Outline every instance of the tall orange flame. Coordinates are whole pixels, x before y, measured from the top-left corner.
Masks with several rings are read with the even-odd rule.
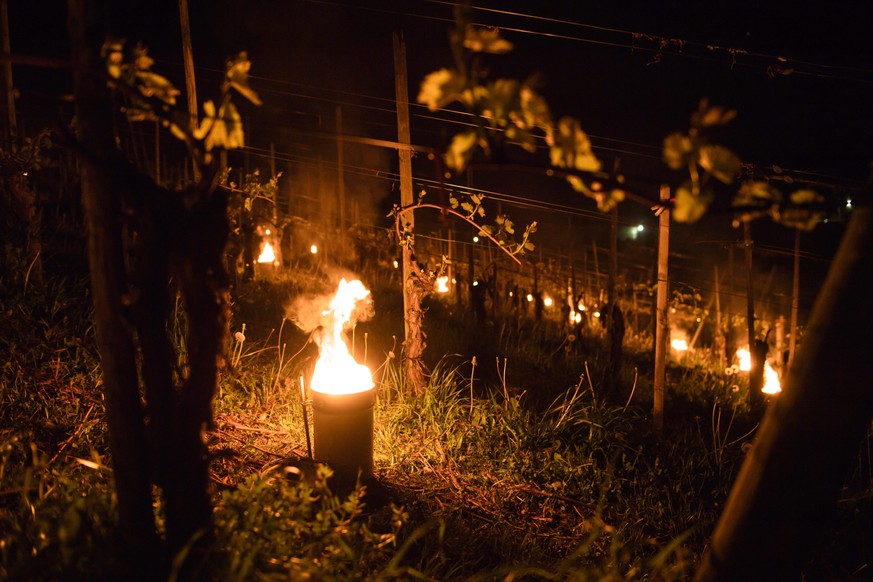
[[[350,353],[343,337],[344,328],[350,321],[356,304],[367,297],[370,293],[359,280],[348,281],[341,279],[337,291],[330,303],[330,308],[321,315],[326,319],[324,335],[321,340],[319,356],[310,385],[312,390],[325,393],[340,394],[348,394],[362,392],[372,389],[374,384],[369,368],[356,362]]]

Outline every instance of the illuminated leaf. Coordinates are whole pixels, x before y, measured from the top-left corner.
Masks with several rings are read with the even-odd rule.
[[[618,189],[614,189],[607,192],[599,192],[595,195],[595,199],[598,205],[598,209],[603,212],[609,212],[622,201],[625,199],[625,191]]]
[[[501,54],[509,52],[513,49],[513,44],[502,38],[499,29],[495,28],[488,28],[476,26],[468,26],[466,29],[466,36],[464,40],[464,47],[473,52],[481,52],[493,54]]]
[[[459,203],[457,198],[453,196],[450,196],[449,201],[450,205],[452,209],[456,209],[458,207]]]
[[[106,65],[108,74],[114,79],[118,79],[122,76],[123,56],[123,48],[125,41],[124,39],[115,39],[109,38],[104,43],[101,49],[101,55]]]
[[[466,89],[466,83],[463,77],[453,70],[443,68],[427,75],[422,82],[417,98],[418,102],[426,105],[430,111],[435,111],[452,102],[461,98],[461,93]]]
[[[741,168],[741,161],[735,153],[724,147],[716,145],[703,145],[699,151],[699,158],[698,162],[702,168],[711,174],[717,179],[723,183],[728,184],[732,183],[735,177]]]
[[[474,131],[470,131],[462,132],[455,135],[452,140],[445,155],[446,164],[450,168],[459,172],[464,168],[472,156],[473,150],[476,143],[476,135]]]
[[[582,171],[599,171],[601,164],[592,151],[590,142],[576,119],[568,117],[564,117],[559,121],[554,145],[550,149],[550,156],[552,165],[565,168],[571,168]]]
[[[215,104],[210,100],[203,103],[203,117],[198,128],[193,133],[194,137],[199,140],[202,140],[207,135],[214,124],[216,115]]]
[[[474,208],[472,204],[468,202],[465,202],[461,203],[461,208],[466,211],[466,212],[471,213],[473,212]]]
[[[699,105],[698,111],[692,115],[692,125],[699,127],[713,127],[727,124],[735,118],[737,114],[736,110],[728,110],[721,106],[709,106],[708,100],[702,99]]]
[[[790,194],[790,199],[793,204],[805,204],[820,203],[824,201],[823,197],[813,190],[809,189],[800,189]]]
[[[568,182],[575,191],[585,193],[587,196],[590,192],[590,190],[581,178],[575,175],[570,175],[566,178]]]
[[[678,222],[687,223],[691,223],[695,222],[704,215],[713,199],[713,193],[709,190],[703,191],[698,197],[692,194],[689,184],[687,183],[677,188],[672,213],[672,217]]]
[[[733,207],[752,206],[767,206],[777,203],[781,201],[781,193],[767,182],[759,181],[748,181],[743,182],[732,203]]]
[[[806,231],[811,231],[825,216],[824,212],[812,206],[823,202],[824,198],[816,192],[810,189],[801,189],[791,193],[790,198],[792,204],[797,205],[784,208],[774,213],[774,218],[785,226],[796,228]]]
[[[244,135],[241,117],[232,102],[226,101],[217,112],[210,125],[208,125],[210,118],[206,115],[200,129],[207,128],[204,138],[204,146],[207,152],[217,147],[227,149],[235,149],[244,146]],[[204,105],[204,113],[207,113],[206,103]],[[214,111],[214,106],[210,109]]]
[[[175,105],[176,101],[176,97],[180,94],[179,90],[175,88],[169,80],[162,76],[148,71],[137,71],[136,77],[139,82],[139,88],[141,93],[146,97],[154,97],[159,99],[170,105]]]
[[[171,133],[177,138],[181,140],[185,140],[187,138],[187,134],[185,130],[178,125],[174,123],[169,123],[168,127]]]
[[[149,56],[146,47],[139,42],[132,52],[131,62],[134,68],[139,71],[146,71],[150,70],[155,61]]]
[[[526,85],[521,88],[520,95],[521,114],[519,119],[515,122],[525,129],[532,128],[539,128],[545,133],[546,143],[551,146],[554,142],[554,135],[552,127],[552,116],[546,100],[530,87]]]
[[[256,92],[249,86],[248,79],[251,63],[248,57],[247,52],[243,51],[228,61],[226,72],[226,82],[244,97],[257,106],[263,104]]]
[[[664,138],[662,155],[664,162],[672,169],[677,170],[686,167],[694,148],[693,143],[690,137],[681,133],[673,133]]]
[[[479,103],[482,115],[488,119],[491,126],[500,129],[508,129],[513,118],[518,116],[520,105],[519,83],[512,79],[498,79],[488,85],[480,95]],[[508,135],[509,140],[514,138]]]

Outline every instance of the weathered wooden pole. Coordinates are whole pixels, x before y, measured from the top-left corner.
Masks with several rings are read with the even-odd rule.
[[[605,392],[612,395],[616,393],[618,386],[618,379],[622,357],[622,345],[624,330],[623,315],[618,307],[616,294],[617,262],[618,205],[611,209],[609,259],[607,283],[607,294],[608,308],[603,315],[606,319],[608,355],[605,378]]]
[[[122,241],[122,211],[117,185],[112,183],[113,172],[106,160],[113,160],[117,156],[112,123],[112,104],[108,90],[96,72],[104,66],[98,51],[106,33],[100,25],[106,4],[85,0],[68,0],[68,25],[71,39],[74,97],[77,119],[78,158],[87,236],[87,244],[97,345],[101,360],[103,395],[109,432],[108,444],[112,455],[121,549],[129,553],[130,569],[147,578],[154,574],[159,541],[156,535],[143,413],[139,392],[136,351],[129,324],[129,307],[123,303],[129,292]]]
[[[701,316],[700,321],[688,345],[689,350],[694,348],[704,326],[709,311],[712,307],[715,300],[715,295],[710,297],[710,300],[705,308],[704,312]]]
[[[405,45],[402,32],[395,31],[393,35],[393,46],[395,77],[395,90],[398,130],[398,142],[408,146],[411,142],[411,135],[409,121],[408,90],[406,54]],[[413,191],[411,167],[411,150],[407,148],[398,148],[399,159],[401,207],[407,207],[413,203]],[[411,250],[404,245],[403,249],[402,272],[404,286],[411,274],[410,264],[411,258]],[[414,216],[411,211],[404,219],[409,232],[414,229]],[[408,308],[408,294],[404,291],[404,314]],[[406,330],[406,338],[408,339],[409,331],[407,321]]]
[[[189,115],[189,121],[192,131],[198,126],[198,111],[196,91],[196,84],[193,60],[193,49],[191,37],[189,13],[188,8],[188,0],[179,0],[179,6],[183,61],[186,85],[186,92]],[[192,160],[193,177],[195,182],[199,182],[200,178],[200,170],[196,161]]]
[[[155,128],[154,136],[155,142],[154,146],[155,168],[155,182],[160,185],[161,181],[160,141],[160,121],[155,121],[154,129]]]
[[[799,260],[800,250],[800,229],[796,229],[795,234],[792,297],[790,320],[789,352],[787,364],[789,371],[793,362],[797,345],[797,331],[799,300],[799,272],[800,264]]]
[[[425,282],[420,279],[413,251],[407,244],[402,247],[402,266],[404,309],[405,348],[407,376],[415,392],[420,393],[424,391],[427,383],[422,356],[425,347],[424,336],[421,324],[423,317],[421,301],[428,291]],[[411,139],[409,115],[406,48],[401,31],[395,31],[393,35],[393,45],[395,76],[395,89],[398,129],[398,148],[400,179],[401,207],[405,208],[413,205],[413,190],[411,160]],[[414,229],[414,217],[412,211],[404,216],[404,228],[411,233]]]
[[[727,364],[726,341],[725,343],[724,331],[722,327],[722,320],[720,296],[720,286],[718,266],[714,264],[714,291],[716,314],[716,326],[715,339],[717,354],[722,364]]]
[[[595,293],[599,298],[601,289],[600,282],[599,260],[598,253],[597,245],[595,240],[592,240],[593,257],[594,265],[595,292]]]
[[[14,152],[17,144],[17,128],[11,55],[11,48],[7,4],[7,0],[0,0],[0,50],[4,59],[1,67],[3,88],[2,109],[2,118],[4,143],[3,144],[10,152]]]
[[[764,398],[761,389],[763,385],[763,370],[764,362],[758,349],[757,336],[755,330],[755,317],[753,287],[753,241],[751,237],[751,221],[746,219],[743,223],[744,231],[744,244],[746,275],[747,324],[748,336],[748,348],[750,353],[751,367],[749,378],[749,389],[750,403],[753,409],[758,409],[764,405]]]
[[[346,222],[346,199],[344,169],[344,153],[343,126],[342,107],[337,104],[336,109],[337,154],[338,208],[338,225],[341,232],[345,232]],[[408,104],[407,107],[407,123],[406,127],[407,133],[409,133],[408,120]],[[404,143],[409,143],[409,136]],[[410,155],[408,149],[406,154]]]
[[[663,430],[664,416],[664,397],[665,393],[667,341],[669,333],[667,304],[669,291],[668,270],[669,242],[670,212],[666,205],[660,208],[659,221],[659,235],[657,281],[655,347],[654,384],[653,427],[656,433],[661,434]],[[662,184],[660,192],[660,200],[663,205],[670,201],[670,187]]]

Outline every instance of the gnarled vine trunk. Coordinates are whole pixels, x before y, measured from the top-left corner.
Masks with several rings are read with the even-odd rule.
[[[114,190],[110,168],[100,160],[113,158],[115,151],[111,116],[112,110],[108,90],[94,71],[102,66],[98,50],[103,41],[103,30],[97,25],[99,13],[94,3],[87,0],[68,0],[68,6],[78,132],[81,148],[91,155],[80,155],[82,194],[86,220],[88,251],[96,333],[103,374],[103,386],[121,531],[124,543],[134,561],[133,568],[148,566],[153,560],[158,544],[152,507],[151,487],[148,474],[147,451],[137,375],[135,346],[124,313],[124,298],[128,295],[124,263],[120,198]]]
[[[113,108],[100,71],[104,66],[97,51],[105,39],[96,16],[108,13],[93,0],[68,0],[75,80],[75,94],[79,132],[75,143],[82,165],[82,189],[88,232],[88,251],[109,431],[109,443],[118,502],[119,524],[126,545],[135,559],[128,565],[132,574],[163,577],[171,557],[186,549],[188,558],[177,573],[184,578],[198,577],[199,559],[211,538],[212,509],[208,488],[208,453],[201,433],[212,422],[212,404],[219,370],[224,364],[229,308],[229,280],[223,264],[229,231],[226,193],[216,189],[216,166],[211,167],[201,182],[181,192],[168,191],[134,169],[115,146],[112,119]],[[184,350],[173,346],[171,312],[177,293],[181,293],[187,321]],[[161,487],[166,517],[167,544],[161,544],[154,524],[152,484]],[[136,358],[140,357],[145,408],[142,404]],[[187,361],[183,371],[176,368],[180,360]]]

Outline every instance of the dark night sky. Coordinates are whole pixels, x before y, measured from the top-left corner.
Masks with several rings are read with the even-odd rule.
[[[495,74],[522,78],[537,71],[546,81],[543,91],[555,115],[578,116],[599,155],[609,162],[619,156],[623,170],[655,185],[664,180],[677,184],[683,177],[668,173],[659,159],[661,139],[670,132],[686,129],[689,115],[702,97],[739,111],[738,119],[714,136],[762,172],[775,165],[791,170],[793,176],[856,190],[865,182],[873,153],[873,3],[863,1],[819,3],[741,1],[719,7],[699,1],[615,2],[477,0],[476,22],[504,27],[504,36],[516,44],[515,52],[488,60]],[[252,146],[263,148],[273,141],[278,152],[304,156],[319,146],[293,132],[303,129],[333,131],[335,105],[342,105],[346,134],[395,140],[392,31],[402,27],[408,47],[410,98],[414,100],[420,80],[434,69],[452,65],[447,38],[452,16],[451,3],[434,0],[383,0],[364,3],[342,0],[189,0],[201,103],[217,85],[225,56],[245,48],[253,61],[253,83],[266,103],[261,109],[245,108]],[[177,2],[129,1],[115,14],[107,14],[108,28],[118,35],[148,44],[162,71],[182,85]],[[9,2],[13,53],[56,55],[65,52],[65,3]],[[64,71],[37,71],[17,67],[14,75],[20,90],[19,109],[23,117],[58,108],[52,92],[67,83]],[[739,238],[723,214],[706,224],[676,228],[676,243],[700,250],[700,239]],[[430,146],[444,142],[458,126],[431,120],[427,110],[412,106],[413,143]],[[842,226],[822,225],[807,241],[817,251],[828,253]],[[790,248],[791,233],[780,226],[755,228],[763,243]],[[348,163],[395,169],[391,151],[356,158],[352,150]],[[652,220],[646,208],[629,206],[621,211],[628,220]],[[583,198],[572,203],[591,211],[593,203]],[[433,172],[419,161],[415,172]],[[676,39],[660,49],[659,41]],[[778,69],[795,71],[784,76]]]

